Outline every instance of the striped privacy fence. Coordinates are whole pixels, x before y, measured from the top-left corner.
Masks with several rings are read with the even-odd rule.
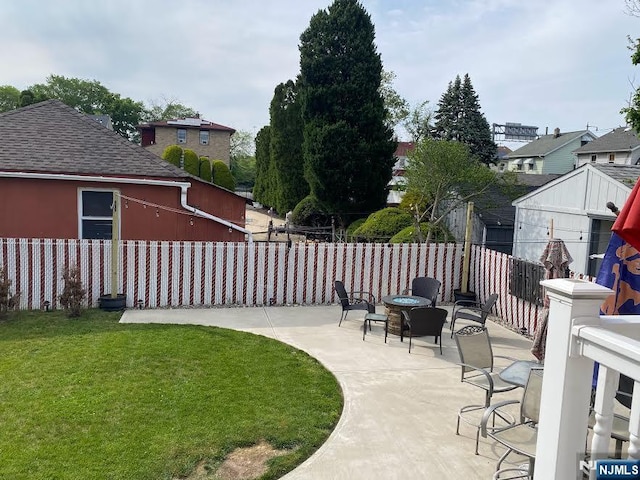
[[[127,293],[127,307],[137,306],[139,300],[146,307],[217,305],[320,304],[335,303],[334,279],[343,280],[349,291],[370,291],[379,300],[381,296],[397,293],[410,286],[412,278],[419,276],[432,276],[442,280],[441,301],[449,301],[460,282],[462,247],[456,244],[365,244],[299,243],[289,247],[283,243],[239,243],[120,241],[119,246],[118,273],[119,293]],[[13,282],[13,291],[21,294],[20,309],[40,309],[47,300],[55,308],[64,285],[62,276],[65,266],[78,266],[90,305],[96,306],[99,296],[110,293],[111,242],[102,240],[0,239],[0,263]]]

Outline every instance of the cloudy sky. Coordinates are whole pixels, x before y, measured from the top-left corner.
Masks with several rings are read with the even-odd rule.
[[[331,0],[119,0],[97,1],[75,0],[5,0],[0,9],[0,85],[13,85],[21,90],[34,83],[43,83],[49,74],[97,80],[113,92],[147,103],[171,98],[199,111],[204,118],[241,130],[256,131],[268,122],[268,107],[276,84],[295,78],[299,70],[299,38],[314,13],[329,6]],[[376,27],[376,44],[386,70],[396,72],[395,89],[413,105],[428,99],[433,108],[454,76],[469,73],[488,123],[516,122],[539,127],[539,134],[558,127],[563,131],[580,130],[589,124],[598,136],[625,123],[618,110],[627,104],[633,85],[640,85],[640,68],[631,65],[627,36],[639,37],[640,19],[626,14],[623,0],[361,0]]]

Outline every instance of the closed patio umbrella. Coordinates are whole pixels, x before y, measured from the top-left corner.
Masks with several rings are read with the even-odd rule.
[[[546,279],[563,278],[566,276],[566,270],[568,266],[573,260],[564,243],[561,239],[554,238],[548,242],[540,259],[546,270]],[[543,310],[539,316],[531,352],[540,362],[544,361],[549,311],[549,298],[545,295],[544,299]]]
[[[615,222],[612,228],[613,231],[626,242],[637,250],[640,250],[640,181],[637,181],[622,209],[619,213]]]

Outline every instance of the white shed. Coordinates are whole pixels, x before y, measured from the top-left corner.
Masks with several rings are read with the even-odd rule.
[[[570,266],[573,271],[596,276],[602,259],[592,257],[605,252],[609,240],[611,227],[615,219],[613,212],[607,208],[607,203],[611,202],[621,209],[640,175],[640,165],[616,165],[586,164],[546,184],[532,192],[515,200],[513,204],[516,208],[514,229],[513,256],[531,261],[538,262],[546,244],[551,237],[551,225],[553,220],[553,236],[564,241],[574,261]]]

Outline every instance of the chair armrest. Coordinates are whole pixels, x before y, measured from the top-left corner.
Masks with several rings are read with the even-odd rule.
[[[406,295],[410,293],[408,292],[412,292],[412,289],[408,288],[402,291],[402,295]]]
[[[471,365],[463,363],[458,363],[456,364],[464,368],[461,369],[461,381],[465,380],[464,373],[465,375],[464,366],[474,371],[480,372],[482,374],[486,377],[489,385],[489,396],[493,395],[494,384],[492,376],[491,378],[491,373],[484,369]]]
[[[500,402],[491,405],[485,409],[480,425],[481,433],[482,437],[485,438],[487,437],[487,424],[489,420],[495,411],[505,406],[514,404],[518,404],[521,402],[518,400],[508,400]]]
[[[455,318],[457,314],[461,311],[465,310],[476,313],[480,315],[484,313],[481,308],[461,305],[456,309],[455,305],[453,310],[452,311],[452,317]]]
[[[375,305],[376,301],[375,297],[372,293],[364,291],[355,291],[350,293],[355,300],[354,294],[359,294],[361,295],[366,294],[369,298],[369,300],[366,300],[360,297],[360,300],[362,300],[366,301]]]

